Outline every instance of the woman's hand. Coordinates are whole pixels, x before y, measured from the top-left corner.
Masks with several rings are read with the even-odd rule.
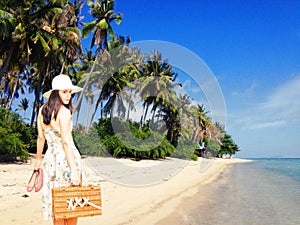
[[[36,159],[34,165],[34,170],[36,170],[40,168],[41,168],[41,159]]]
[[[71,181],[72,185],[77,186],[81,184],[81,181],[79,172],[76,170],[75,171],[71,171]]]

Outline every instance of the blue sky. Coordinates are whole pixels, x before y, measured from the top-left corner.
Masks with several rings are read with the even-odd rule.
[[[176,43],[190,50],[199,56],[209,67],[217,79],[224,95],[227,113],[226,129],[240,147],[241,151],[237,156],[242,157],[300,157],[300,56],[300,1],[212,1],[190,0],[184,1],[162,0],[128,0],[124,1],[116,0],[116,12],[122,12],[124,16],[122,23],[114,28],[116,34],[125,36],[130,35],[133,42],[147,40],[159,40]],[[193,95],[193,89],[189,92]]]
[[[148,40],[156,40],[174,43],[191,51],[202,59],[213,73],[217,80],[225,100],[226,112],[226,129],[241,149],[236,157],[300,157],[300,44],[300,1],[293,0],[269,1],[216,1],[188,0],[184,1],[164,0],[116,0],[115,12],[121,12],[125,15],[120,25],[113,25],[115,34],[125,36],[130,35],[133,42]],[[188,80],[181,80],[186,90],[194,100],[197,96],[203,100],[203,90],[190,84]],[[91,21],[85,6],[82,13],[86,16],[82,22]],[[83,41],[84,48],[90,46],[91,36]]]

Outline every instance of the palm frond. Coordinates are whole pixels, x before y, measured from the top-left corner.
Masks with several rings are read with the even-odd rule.
[[[85,38],[92,32],[90,31],[92,31],[96,28],[97,24],[97,20],[90,22],[85,24],[82,29],[82,37]]]

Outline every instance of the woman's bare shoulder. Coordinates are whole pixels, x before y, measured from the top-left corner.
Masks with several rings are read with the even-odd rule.
[[[62,105],[59,110],[58,113],[58,117],[63,119],[67,119],[71,118],[71,113],[69,109]]]

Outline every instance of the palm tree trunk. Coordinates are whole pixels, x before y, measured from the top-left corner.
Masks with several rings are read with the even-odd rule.
[[[40,106],[40,99],[41,85],[42,87],[44,76],[43,78],[41,71],[39,74],[38,84],[35,90],[35,97],[34,104],[32,112],[31,123],[31,125],[32,127],[35,120],[35,118]],[[49,65],[48,63],[46,74],[48,74],[48,71]]]
[[[154,121],[157,107],[155,107],[153,111],[151,122],[152,124],[152,129],[156,129],[158,127],[155,125],[155,121]]]
[[[14,50],[15,44],[13,44],[10,49],[9,52],[9,54],[6,60],[5,61],[5,62],[1,69],[0,74],[0,83],[1,81],[3,76],[9,64],[12,54]]]
[[[63,73],[64,69],[65,62],[64,61],[60,72],[61,75]]]
[[[146,122],[146,119],[148,111],[149,106],[148,102],[147,104],[144,117],[143,120],[143,126]]]
[[[141,117],[140,122],[140,130],[143,126],[143,118],[145,109],[145,105],[143,105]]]
[[[197,126],[197,128],[194,133],[192,140],[195,142],[196,141],[200,141],[196,139],[199,139],[196,137],[199,137],[200,126]]]
[[[9,109],[11,108],[12,103],[14,99],[15,94],[17,89],[17,85],[19,80],[19,74],[14,84],[13,91],[10,98],[9,102],[6,108]]]
[[[81,107],[81,101],[80,103],[77,107],[77,112],[75,126],[79,125],[78,124],[79,116],[79,114]],[[75,113],[75,110],[74,111]]]
[[[89,128],[89,113],[91,106],[91,98],[88,98],[87,102],[87,106],[86,119],[86,127],[85,132],[87,135]]]
[[[94,71],[95,65],[98,59],[98,54],[97,54],[93,64],[90,72],[83,87],[83,91],[81,92],[80,93],[79,97],[76,104],[74,108],[74,112],[79,109],[79,107],[81,104],[83,97],[84,91],[86,88],[89,82],[90,77],[93,71]],[[79,115],[79,110],[78,113]]]
[[[99,106],[100,100],[102,104],[101,98],[101,94],[97,101],[95,107],[94,111],[91,117],[89,125],[87,128],[87,132],[88,131],[90,126],[91,126],[93,120]],[[102,115],[102,113],[100,114]],[[102,118],[102,116],[100,117]]]

